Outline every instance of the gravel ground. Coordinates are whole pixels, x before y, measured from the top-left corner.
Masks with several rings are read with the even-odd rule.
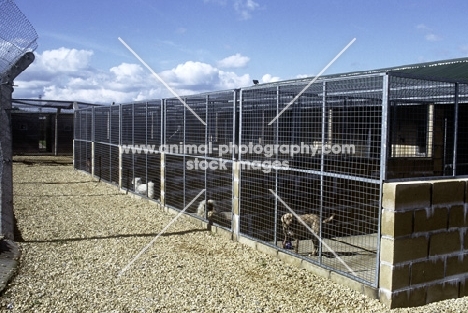
[[[356,292],[308,272],[288,265],[240,244],[210,233],[183,219],[177,221],[119,278],[118,273],[169,223],[173,216],[152,205],[118,192],[115,186],[91,181],[90,177],[74,170],[66,158],[36,158],[16,157],[14,165],[15,210],[22,239],[20,246],[22,250],[21,264],[17,275],[0,298],[0,310],[6,312],[390,312],[383,305]],[[393,312],[466,312],[468,298],[440,302],[418,308],[393,310]]]

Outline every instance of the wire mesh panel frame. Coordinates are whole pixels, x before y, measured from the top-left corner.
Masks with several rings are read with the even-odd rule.
[[[184,208],[204,188],[206,193],[186,209],[188,213],[203,219],[207,220],[207,211],[199,212],[198,207],[202,201],[214,201],[216,205],[216,214],[212,221],[215,225],[231,229],[232,208],[233,152],[221,150],[221,146],[226,147],[235,140],[235,121],[236,91],[225,91],[227,92],[211,93],[186,97],[183,104],[179,99],[164,99],[164,136],[165,158],[165,204],[178,210]]]
[[[159,149],[161,140],[162,122],[162,106],[161,101],[155,100],[156,101],[143,102],[121,105],[120,107],[121,125],[120,129],[121,147],[121,186],[128,191],[153,199],[160,201],[161,189],[161,185],[160,181],[161,175],[161,157]]]
[[[73,164],[75,169],[82,170],[92,174],[92,148],[93,116],[93,109],[91,108],[74,111],[74,160]]]
[[[354,264],[355,272],[371,267],[365,274],[354,278],[373,285],[377,283],[378,239],[380,208],[380,160],[382,116],[384,81],[383,75],[326,81],[314,83],[291,105],[285,108],[306,85],[264,87],[259,86],[241,90],[240,145],[249,145],[254,151],[256,146],[271,144],[293,150],[293,145],[305,147],[303,140],[309,140],[308,146],[317,146],[322,149],[339,135],[343,144],[345,132],[337,132],[337,127],[350,126],[355,118],[355,129],[372,126],[372,131],[359,132],[373,147],[357,150],[368,158],[372,155],[375,160],[373,167],[365,172],[361,170],[368,162],[355,163],[360,156],[331,157],[323,153],[316,159],[309,155],[294,155],[287,149],[288,154],[276,150],[270,163],[287,164],[287,170],[271,168],[271,172],[265,173],[266,167],[260,167],[254,172],[251,167],[241,169],[240,206],[240,232],[244,235],[263,241],[289,252],[283,232],[282,219],[289,211],[267,190],[271,189],[298,214],[315,214],[322,220],[335,213],[335,221],[329,226],[320,224],[318,235],[325,240],[331,236],[335,238],[355,238],[346,243],[334,244],[346,254],[356,253],[351,246],[362,246],[360,250],[371,250],[369,260]],[[337,262],[331,262],[324,257],[329,254],[320,242],[316,253],[312,252],[317,242],[312,234],[306,234],[297,242],[299,256],[317,264],[351,275],[347,269]],[[239,153],[240,164],[264,163],[269,158],[250,150],[246,153]],[[358,199],[371,195],[367,205],[359,209],[352,209]],[[356,112],[367,119],[375,117],[375,121],[371,123],[367,120],[356,120]],[[281,112],[281,116],[271,124],[273,128],[268,129],[268,123]],[[363,218],[369,209],[372,213],[370,221]],[[341,190],[349,195],[340,197],[336,192]],[[348,116],[345,120],[338,114],[340,110]],[[349,224],[351,217],[357,224]],[[360,234],[367,236],[356,240]],[[347,212],[338,207],[349,208]],[[253,208],[256,213],[249,213]],[[360,108],[369,107],[364,111]]]

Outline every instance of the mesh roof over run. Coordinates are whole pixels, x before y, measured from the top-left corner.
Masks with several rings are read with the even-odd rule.
[[[56,113],[57,109],[61,109],[61,113],[73,113],[73,109],[82,109],[94,106],[101,106],[99,105],[76,101],[47,100],[37,99],[13,99],[12,104],[13,110],[18,110],[30,112],[51,112]]]
[[[439,80],[464,83],[468,83],[468,58],[460,58],[456,59],[453,59],[422,63],[413,64],[372,70],[343,73],[326,75],[322,75],[318,80],[351,77],[363,75],[393,72],[417,78],[423,78],[431,80]],[[310,81],[314,77],[309,77],[301,79],[295,79],[265,84],[261,84],[261,86],[274,86],[286,84],[285,85]]]

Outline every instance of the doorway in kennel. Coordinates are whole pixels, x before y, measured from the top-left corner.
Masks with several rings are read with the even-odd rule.
[[[93,109],[93,133],[94,149],[93,153],[94,163],[94,175],[99,178],[115,185],[119,184],[119,119],[119,108],[115,106],[113,107],[98,107]]]
[[[178,99],[164,99],[164,113],[165,177],[165,204],[178,210],[185,208],[200,191],[206,189],[204,195],[198,199],[187,209],[187,213],[191,214],[206,221],[208,220],[206,213],[198,215],[198,207],[202,201],[214,200],[216,213],[210,219],[213,224],[224,228],[231,229],[232,212],[233,158],[233,153],[225,149],[235,140],[235,129],[234,125],[236,97],[237,91],[227,91],[190,96],[183,98],[184,104]]]
[[[161,156],[159,152],[159,147],[161,142],[162,126],[162,107],[160,99],[151,101],[120,105],[120,140],[122,147],[121,162],[121,187],[143,196],[156,200],[160,200]],[[142,183],[142,187],[138,188],[136,182]]]
[[[383,89],[384,81],[382,74],[363,77],[339,79],[324,79],[311,85],[290,105],[291,101],[305,89],[307,83],[259,87],[241,90],[240,144],[253,147],[245,153],[239,153],[241,172],[240,205],[240,232],[244,235],[266,243],[284,251],[371,285],[377,284],[377,268],[379,237],[381,154]],[[330,220],[326,223],[319,223],[316,236],[293,219],[293,234],[283,231],[282,217],[291,210],[298,215],[315,214],[321,221]]]
[[[73,149],[74,167],[75,169],[85,171],[91,174],[92,170],[92,134],[93,112],[93,108],[88,108],[86,109],[76,110],[74,113],[74,134]]]

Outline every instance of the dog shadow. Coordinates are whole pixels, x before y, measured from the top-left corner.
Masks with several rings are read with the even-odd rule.
[[[332,252],[326,251],[328,252],[322,252],[322,256],[324,257],[331,258],[336,258],[336,256],[342,257],[345,256],[355,256],[359,254],[358,252],[335,252],[335,254],[332,253]]]
[[[338,257],[352,256],[356,256],[360,254],[357,252],[335,252],[335,254],[331,252],[327,251],[323,251],[321,255],[323,257],[325,257],[331,259]],[[312,258],[316,258],[320,256],[318,255],[312,255],[311,252],[300,252],[296,254],[303,256],[304,257]]]

